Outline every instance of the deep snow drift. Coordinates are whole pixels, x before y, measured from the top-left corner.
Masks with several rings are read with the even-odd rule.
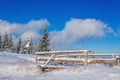
[[[97,64],[95,65],[90,65],[86,67],[80,66],[78,68],[70,67],[69,69],[59,70],[41,74],[41,72],[39,68],[39,67],[36,66],[35,61],[35,55],[21,54],[10,53],[0,52],[0,80],[120,80],[120,67],[110,67],[106,65]]]

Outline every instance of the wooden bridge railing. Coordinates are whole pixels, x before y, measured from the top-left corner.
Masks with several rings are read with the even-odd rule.
[[[48,58],[46,63],[44,64],[47,64],[43,66],[46,66],[49,61],[54,57],[54,61],[56,59],[57,60],[58,59],[62,61],[73,61],[71,59],[67,59],[67,57],[71,58],[69,56],[75,57],[75,55],[84,56],[85,56],[84,59],[85,57],[85,64],[87,64],[87,56],[89,52],[92,52],[89,50],[68,50],[66,51],[56,51],[42,52],[36,52],[36,63],[41,60],[39,55],[43,55],[48,56],[50,57]],[[78,61],[77,58],[76,60]],[[84,55],[86,54],[86,56]],[[66,56],[66,60],[65,58]],[[54,56],[53,57],[53,55],[54,55]],[[41,58],[42,58],[42,57],[41,56]],[[63,57],[64,57],[64,58],[63,59]]]
[[[36,63],[38,63],[38,61],[46,61],[44,65],[42,65],[40,66],[46,67],[46,66],[50,61],[61,62],[78,62],[79,63],[80,62],[85,65],[86,65],[91,61],[89,60],[94,61],[98,62],[96,61],[97,59],[99,63],[102,59],[102,61],[105,60],[103,61],[109,60],[113,60],[114,63],[117,57],[120,57],[120,54],[94,54],[92,51],[88,50],[68,50],[66,51],[56,51],[42,52],[36,52]]]

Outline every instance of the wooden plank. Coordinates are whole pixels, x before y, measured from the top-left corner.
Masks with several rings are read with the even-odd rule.
[[[84,59],[68,59],[64,58],[66,59],[56,58],[50,61],[53,62],[84,62]],[[49,59],[40,59],[42,58],[38,59],[38,60],[43,61],[47,61]]]
[[[113,55],[117,56],[119,54],[88,54],[88,56],[113,56]]]
[[[44,68],[46,66],[55,55],[56,54],[52,54],[51,56],[44,65]]]
[[[35,53],[39,55],[40,54],[57,54],[70,53],[79,53],[83,52],[81,53],[92,52],[89,50],[67,50],[65,51],[55,51],[43,52],[37,52]]]
[[[88,54],[88,56],[120,56],[120,54]],[[60,56],[60,53],[59,55],[55,55],[59,57],[70,56],[84,56],[85,54],[80,53],[82,54],[73,54],[75,53],[71,54],[72,53],[62,55],[62,52]],[[55,54],[55,53],[54,52],[54,54]],[[39,54],[38,53],[38,55],[39,55]],[[42,54],[41,53],[41,55],[42,55]]]

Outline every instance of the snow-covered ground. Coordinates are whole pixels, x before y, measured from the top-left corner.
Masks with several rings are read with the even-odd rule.
[[[1,53],[0,51],[0,80],[120,80],[120,67],[116,66],[117,67],[110,67],[106,65],[97,64],[95,65],[90,65],[86,67],[80,66],[77,68],[72,67],[71,69],[71,67],[67,69],[54,71],[46,73],[41,74],[41,72],[35,63],[35,55],[22,54],[8,53],[3,52]]]

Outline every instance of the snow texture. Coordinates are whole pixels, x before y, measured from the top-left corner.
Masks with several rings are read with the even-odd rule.
[[[82,66],[78,66],[76,69],[76,67],[72,67],[62,70],[58,70],[50,72],[44,73],[41,74],[41,72],[39,68],[35,63],[35,55],[31,54],[19,54],[11,53],[1,52],[0,55],[0,80],[120,80],[120,67],[118,66],[112,67],[108,67],[110,66],[100,64],[90,65],[86,67]]]

